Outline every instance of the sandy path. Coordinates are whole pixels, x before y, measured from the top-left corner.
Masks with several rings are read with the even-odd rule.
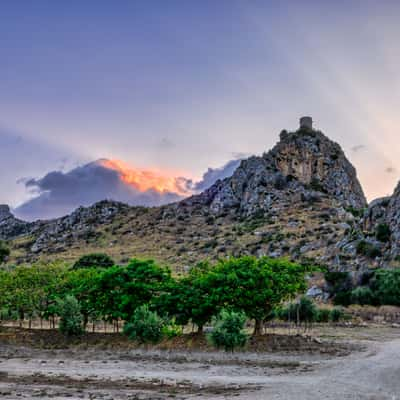
[[[266,376],[264,388],[250,396],[242,395],[242,399],[272,399],[280,400],[345,399],[396,400],[400,399],[400,339],[389,342],[371,345],[367,352],[354,354],[345,358],[322,362],[319,368],[308,374],[300,374],[282,375],[272,378]]]
[[[44,351],[7,347],[0,348],[0,399],[36,398],[47,399],[113,399],[117,400],[138,399],[225,399],[229,398],[246,399],[308,400],[317,399],[383,399],[393,400],[400,399],[400,338],[386,342],[369,344],[366,351],[353,353],[349,356],[330,359],[319,356],[296,356],[273,354],[247,354],[229,355],[218,353],[181,354],[141,352],[124,354],[96,351]]]

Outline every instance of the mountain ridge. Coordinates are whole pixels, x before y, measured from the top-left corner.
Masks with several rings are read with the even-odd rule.
[[[171,265],[178,270],[202,259],[247,254],[290,257],[295,260],[310,260],[336,268],[362,273],[377,266],[390,266],[399,255],[400,223],[400,184],[389,199],[368,206],[354,167],[346,157],[340,146],[322,133],[309,127],[302,126],[294,132],[281,131],[279,142],[269,151],[261,156],[253,156],[242,161],[231,177],[218,181],[201,193],[175,203],[154,208],[134,207],[111,201],[103,201],[86,208],[79,208],[67,216],[49,221],[26,223],[15,218],[3,207],[4,219],[2,224],[0,206],[0,238],[10,241],[14,256],[13,261],[18,263],[59,258],[69,261],[88,251],[102,251],[111,253],[120,263],[132,256],[149,257]],[[390,232],[387,244],[370,237],[379,224],[386,224]],[[357,246],[363,241],[380,249],[380,255],[373,258],[367,254],[360,254]]]

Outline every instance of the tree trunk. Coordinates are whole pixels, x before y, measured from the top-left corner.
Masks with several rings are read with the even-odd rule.
[[[254,329],[253,336],[257,336],[262,334],[262,320],[258,319],[256,319]]]
[[[198,335],[202,335],[203,333],[203,328],[204,326],[202,325],[198,325],[197,335],[198,333]]]

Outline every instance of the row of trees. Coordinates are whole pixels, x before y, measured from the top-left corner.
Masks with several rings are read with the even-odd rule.
[[[378,306],[387,305],[400,306],[400,268],[387,270],[380,269],[368,274],[364,274],[362,285],[354,287],[349,272],[329,272],[325,274],[325,278],[329,285],[331,294],[333,298],[333,302],[337,305],[347,306],[351,304],[368,305]]]
[[[180,325],[195,324],[200,332],[209,321],[223,309],[231,310],[243,313],[247,318],[255,321],[254,334],[261,333],[262,323],[269,318],[273,310],[284,301],[289,300],[306,289],[305,275],[308,267],[281,259],[242,257],[222,260],[213,265],[207,262],[201,263],[192,268],[188,274],[182,277],[174,277],[168,268],[161,267],[153,261],[133,259],[127,266],[103,265],[99,268],[91,268],[86,265],[70,267],[57,264],[26,266],[19,266],[9,271],[0,271],[0,305],[3,315],[20,319],[30,319],[51,320],[60,315],[60,300],[72,296],[77,299],[83,320],[83,328],[91,321],[103,320],[112,323],[122,320],[130,322],[136,309],[144,305],[161,316],[172,318]]]

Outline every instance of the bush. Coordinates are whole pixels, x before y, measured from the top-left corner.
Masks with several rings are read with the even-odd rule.
[[[330,321],[335,322],[337,322],[344,318],[344,313],[342,309],[338,307],[334,307],[330,312]]]
[[[156,312],[150,311],[148,305],[144,305],[137,308],[134,312],[131,322],[127,323],[124,327],[124,332],[130,339],[138,341],[142,343],[156,343],[160,341],[163,337],[164,321]]]
[[[382,223],[378,225],[376,229],[376,239],[384,243],[388,242],[390,240],[391,232],[389,226],[386,224]]]
[[[354,304],[365,305],[369,305],[374,304],[374,297],[373,293],[371,289],[367,287],[358,287],[352,291],[351,294],[351,303]]]
[[[335,298],[334,296],[333,302],[335,305],[348,306],[351,304],[352,304],[352,291],[348,290],[350,291],[343,291],[336,293]]]
[[[175,337],[180,336],[183,334],[183,330],[181,325],[176,324],[175,319],[172,319],[172,320],[162,327],[162,335],[168,338],[172,338]]]
[[[358,254],[366,256],[370,258],[375,258],[381,256],[381,250],[377,247],[371,243],[370,243],[363,240],[357,244],[357,246],[356,250]]]
[[[82,324],[83,320],[81,312],[81,308],[76,298],[72,296],[68,295],[65,299],[58,302],[58,313],[60,317],[59,330],[64,334],[68,336],[81,335],[83,332]]]
[[[329,286],[329,291],[332,296],[338,293],[350,290],[352,286],[351,275],[347,272],[333,271],[329,271],[324,274],[325,279]]]
[[[0,264],[2,264],[10,254],[10,250],[6,244],[5,242],[0,240]]]
[[[371,282],[371,288],[374,296],[378,303],[382,305],[387,305],[400,306],[400,269],[395,269],[391,270],[379,270],[375,273],[374,277]]]
[[[85,255],[78,259],[73,266],[73,269],[90,268],[107,268],[111,267],[115,264],[112,258],[106,254],[100,253],[94,253]]]
[[[316,321],[320,323],[325,323],[329,322],[330,318],[331,311],[329,309],[323,308],[319,308],[316,317]]]
[[[244,325],[246,321],[246,317],[244,313],[232,311],[228,311],[223,309],[216,318],[213,318],[213,329],[211,333],[207,335],[208,340],[217,348],[223,348],[227,351],[233,352],[235,348],[242,347],[247,343],[248,336],[244,331]]]

